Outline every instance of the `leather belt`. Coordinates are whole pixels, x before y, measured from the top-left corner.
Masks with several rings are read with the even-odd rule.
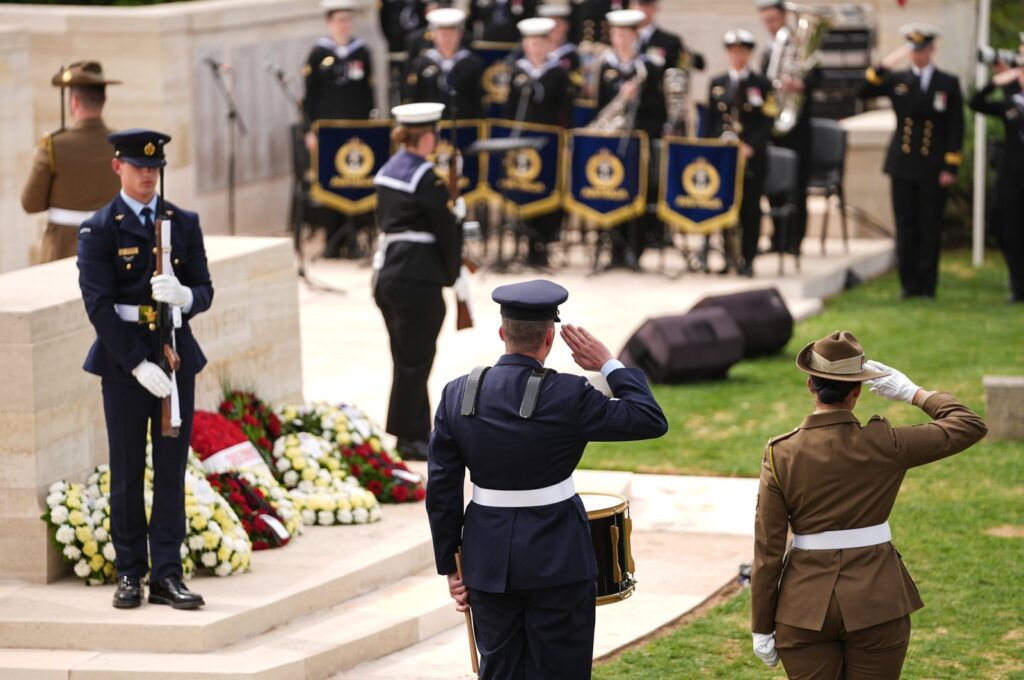
[[[472,497],[473,502],[481,506],[508,508],[523,508],[549,505],[569,499],[576,494],[573,478],[571,476],[561,482],[544,488],[525,490],[493,490],[474,485]]]
[[[85,221],[94,215],[96,211],[84,211],[50,207],[47,212],[49,222],[57,225],[78,227]]]
[[[384,264],[387,248],[391,243],[402,242],[408,242],[424,244],[429,244],[436,243],[436,237],[435,233],[420,231],[402,231],[404,232],[384,233],[380,234],[378,240],[378,246],[373,258],[372,267],[375,272],[379,272]]]
[[[855,529],[829,531],[808,535],[794,534],[793,545],[794,549],[809,550],[847,549],[874,546],[892,541],[891,531],[887,521],[877,525]]]

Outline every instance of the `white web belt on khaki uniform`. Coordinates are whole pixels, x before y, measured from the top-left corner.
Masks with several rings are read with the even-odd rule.
[[[805,535],[794,534],[793,543],[793,548],[803,550],[851,549],[888,543],[892,540],[891,531],[887,521],[877,525],[855,529],[828,531],[815,534]]]
[[[537,489],[523,490],[495,490],[483,488],[474,484],[472,496],[472,501],[479,505],[491,507],[510,508],[523,508],[549,505],[569,499],[576,494],[573,478],[571,476],[557,484]]]
[[[384,265],[387,248],[391,243],[402,242],[408,242],[424,244],[431,244],[436,242],[436,235],[430,232],[416,231],[406,231],[402,232],[388,233],[383,232],[379,235],[377,248],[372,261],[372,268],[374,272],[379,272]]]
[[[87,211],[66,209],[54,207],[50,207],[47,212],[47,218],[49,223],[65,226],[78,227],[85,221],[94,215],[96,211]]]
[[[162,270],[165,274],[173,272],[171,261],[171,220],[165,220],[161,228]],[[171,385],[171,411],[170,426],[176,428],[180,427],[182,422],[178,389],[176,378],[176,373],[173,369],[170,373]],[[122,320],[131,323],[145,322],[141,313],[143,306],[136,305],[114,304],[115,311]],[[180,328],[182,324],[181,307],[174,305],[170,306],[172,320],[171,345],[177,354],[175,329]]]

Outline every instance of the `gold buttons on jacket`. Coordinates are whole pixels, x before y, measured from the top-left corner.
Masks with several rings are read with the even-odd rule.
[[[174,265],[176,266],[180,265],[180,260],[179,258],[175,258],[173,262]]]
[[[905,154],[909,154],[911,149],[910,148],[909,144],[903,144],[902,147],[902,152]]]
[[[126,270],[130,270],[132,269],[132,265],[130,262],[126,264]]]

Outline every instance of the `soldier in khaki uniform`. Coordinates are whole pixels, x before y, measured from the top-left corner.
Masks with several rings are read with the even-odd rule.
[[[40,262],[47,262],[76,255],[79,225],[91,216],[95,210],[109,202],[119,192],[120,184],[117,176],[111,169],[112,149],[106,138],[113,131],[107,128],[102,119],[106,85],[121,83],[105,78],[99,61],[82,61],[73,64],[57,73],[52,80],[52,85],[70,89],[69,102],[73,125],[43,136],[34,159],[32,169],[22,193],[21,201],[24,210],[29,213],[48,211],[48,223],[41,243]]]
[[[754,653],[771,667],[781,658],[790,679],[899,679],[910,636],[910,614],[924,605],[891,539],[888,518],[907,470],[957,454],[980,440],[987,431],[983,420],[949,394],[922,390],[900,372],[866,358],[858,340],[848,331],[838,331],[805,347],[796,358],[797,367],[809,375],[807,386],[815,396],[816,408],[797,429],[770,441],[764,454],[755,524],[755,558],[752,579],[752,624]],[[878,415],[862,426],[852,412],[865,381],[875,394],[917,405],[934,420],[929,424],[895,428]],[[793,548],[786,554],[787,529],[794,531]]]

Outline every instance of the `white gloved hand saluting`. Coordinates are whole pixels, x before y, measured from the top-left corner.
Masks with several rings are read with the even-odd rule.
[[[467,208],[466,203],[463,197],[459,197],[454,202],[452,206],[451,211],[457,220],[464,221],[467,215]]]
[[[181,307],[187,311],[191,307],[193,300],[193,294],[190,288],[182,285],[173,274],[163,274],[155,277],[151,280],[152,296],[155,301],[161,302]]]
[[[144,360],[132,370],[132,374],[144,388],[154,396],[161,399],[170,396],[172,388],[171,378],[156,364],[147,360]]]
[[[865,363],[865,368],[881,372],[888,372],[889,375],[865,381],[871,392],[890,400],[912,403],[920,387],[914,383],[903,373],[874,360],[870,360]]]
[[[775,638],[774,633],[766,634],[756,633],[752,633],[753,641],[753,650],[756,656],[764,662],[767,666],[773,667],[777,665],[779,661],[779,656],[775,646]]]

